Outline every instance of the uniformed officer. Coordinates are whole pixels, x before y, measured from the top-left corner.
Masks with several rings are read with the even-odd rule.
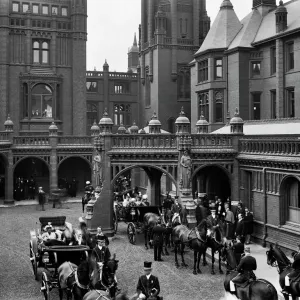
[[[105,240],[104,236],[99,235],[97,238],[97,246],[93,249],[92,254],[95,258],[97,263],[103,263],[103,264],[109,260],[111,256],[110,252],[108,247],[105,246]]]
[[[210,209],[211,213],[207,218],[207,222],[208,228],[211,232],[211,233],[213,236],[216,229],[219,225],[219,218],[216,214],[216,207],[215,203],[213,203],[210,205]]]
[[[86,193],[90,193],[91,195],[94,191],[94,190],[93,186],[92,186],[90,181],[86,181],[85,192]]]
[[[145,261],[144,264],[144,275],[140,276],[138,281],[137,288],[137,292],[138,300],[151,299],[155,299],[159,300],[161,298],[158,296],[160,292],[160,286],[159,281],[157,277],[151,274],[152,270],[152,263],[150,262]]]
[[[153,241],[154,251],[154,260],[157,261],[164,261],[161,259],[161,255],[163,246],[164,238],[164,234],[166,233],[166,229],[165,228],[161,226],[161,219],[159,218],[156,225],[153,227],[151,235],[151,240]]]
[[[251,279],[256,281],[256,277],[253,271],[257,269],[257,265],[256,260],[253,256],[250,255],[250,248],[246,246],[245,251],[245,255],[242,257],[240,262],[236,270],[240,273],[230,282],[230,289],[233,293],[235,290],[235,284],[242,284]]]

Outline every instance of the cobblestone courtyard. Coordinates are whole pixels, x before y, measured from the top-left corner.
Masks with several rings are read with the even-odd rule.
[[[34,280],[33,273],[29,257],[29,244],[30,236],[29,231],[37,226],[39,216],[53,216],[66,215],[68,221],[77,226],[78,222],[78,218],[81,214],[81,204],[77,203],[68,204],[68,208],[58,209],[53,209],[48,206],[45,212],[40,211],[34,206],[22,206],[10,208],[1,208],[0,217],[1,230],[0,235],[1,240],[0,249],[0,300],[32,300],[43,299],[40,289],[40,282]],[[205,267],[201,267],[203,275],[192,275],[192,253],[190,250],[186,255],[189,268],[177,269],[174,265],[174,253],[167,257],[163,256],[164,262],[159,262],[153,264],[153,274],[159,276],[161,287],[161,294],[165,300],[217,300],[221,298],[223,294],[223,276],[218,275],[212,276],[210,273],[210,265]],[[133,246],[128,242],[126,234],[126,224],[120,222],[118,234],[115,239],[111,242],[110,249],[112,254],[115,253],[120,262],[117,274],[119,284],[122,290],[127,292],[130,296],[134,294],[139,274],[143,274],[143,260],[153,260],[153,250],[144,250],[142,239],[138,239],[137,245]],[[59,299],[57,291],[53,290],[51,293],[51,299]]]

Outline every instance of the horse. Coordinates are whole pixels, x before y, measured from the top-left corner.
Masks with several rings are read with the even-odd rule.
[[[114,254],[112,259],[105,261],[102,265],[96,261],[95,257],[91,256],[89,262],[90,260],[92,270],[93,270],[91,274],[91,285],[93,289],[105,291],[109,293],[110,297],[114,298],[116,294],[117,290],[116,273],[116,271],[118,267],[118,263],[119,261],[115,259],[116,255]]]
[[[107,292],[100,290],[92,290],[85,294],[85,295],[82,300],[108,300],[112,299]],[[129,298],[125,293],[121,293],[117,295],[116,294],[115,300],[129,300]]]
[[[66,290],[67,300],[72,299],[72,295],[74,296],[74,300],[81,300],[85,294],[89,291],[90,275],[91,271],[90,270],[89,262],[85,260],[80,263],[80,265],[78,266],[70,262],[65,262],[59,266],[58,270],[59,286],[59,294],[60,300],[64,299],[63,298],[63,291]]]
[[[152,230],[157,223],[160,218],[160,216],[154,213],[148,212],[150,213],[146,213],[143,218],[144,230],[145,248],[146,250],[150,249],[148,248],[148,244],[149,244],[151,248],[150,242],[150,238],[152,231]]]
[[[177,256],[178,248],[179,246],[181,249],[182,266],[187,267],[187,265],[184,260],[184,248],[187,243],[193,251],[194,249],[194,267],[193,274],[201,273],[200,267],[199,267],[201,256],[206,250],[207,226],[207,221],[203,220],[198,226],[191,230],[184,225],[178,225],[173,229],[172,233],[172,237],[174,242],[175,262],[175,267],[179,267]],[[195,268],[197,264],[197,269]]]
[[[272,266],[273,267],[277,267],[277,268],[279,275],[279,283],[281,287],[287,293],[283,293],[285,300],[289,300],[289,294],[291,295],[293,300],[296,300],[300,295],[300,282],[291,282],[289,287],[288,288],[285,284],[285,279],[287,275],[291,273],[294,269],[291,267],[291,263],[290,261],[286,256],[284,252],[280,249],[278,245],[274,246],[270,245],[270,249],[266,252],[268,265]]]
[[[223,243],[224,235],[224,228],[222,222],[219,222],[219,226],[215,228],[210,236],[208,236],[206,246],[211,249],[212,266],[211,273],[213,275],[215,274],[214,267],[215,257],[214,257],[216,252],[220,253],[219,254],[219,273],[223,275],[223,272],[221,266],[221,262],[220,251],[222,247],[224,247]],[[207,265],[206,258],[206,249],[203,255],[203,266]]]
[[[256,279],[250,283],[249,290],[249,297],[246,295],[242,295],[245,296],[239,299],[243,300],[278,300],[278,296],[277,292],[275,288],[269,281],[262,279]],[[227,269],[226,275],[224,281],[224,285],[225,291],[231,294],[230,287],[230,281],[238,275],[237,264],[233,247],[228,247],[225,243],[225,246],[221,250],[221,257],[223,261],[226,261]]]

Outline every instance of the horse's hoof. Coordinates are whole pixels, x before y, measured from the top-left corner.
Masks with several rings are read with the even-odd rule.
[[[223,274],[225,273],[221,270],[219,270],[220,275],[221,274]]]
[[[197,273],[199,274],[203,274],[202,273],[200,269],[197,269]]]
[[[184,261],[182,264],[182,267],[188,267],[188,266]]]
[[[213,269],[211,272],[212,275],[215,275],[215,271]]]
[[[194,275],[197,275],[197,271],[195,269],[193,272]]]

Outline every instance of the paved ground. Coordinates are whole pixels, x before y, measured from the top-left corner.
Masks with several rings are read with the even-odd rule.
[[[81,207],[80,203],[68,203],[68,208],[58,209],[47,208],[45,212],[37,210],[37,206],[19,206],[11,208],[0,208],[0,221],[1,229],[0,236],[1,240],[0,249],[0,299],[7,300],[32,300],[43,299],[40,289],[40,283],[34,280],[31,264],[29,260],[29,231],[37,226],[36,223],[40,216],[50,216],[67,215],[67,220],[74,224],[78,224],[78,218],[81,214]],[[165,300],[192,300],[196,299],[211,300],[218,300],[222,298],[223,294],[223,275],[218,275],[212,276],[210,273],[210,266],[201,267],[203,274],[194,276],[192,273],[192,269],[191,251],[186,255],[189,268],[184,268],[176,269],[174,265],[174,254],[168,257],[163,257],[165,262],[154,262],[153,268],[153,273],[159,276],[161,286],[162,294]],[[153,250],[144,251],[142,240],[138,239],[136,247],[132,245],[127,241],[126,230],[126,224],[121,223],[119,227],[119,231],[116,237],[111,243],[110,249],[112,253],[116,253],[117,257],[120,261],[117,276],[121,289],[130,295],[134,294],[138,276],[142,273],[144,260],[153,260]],[[278,275],[276,269],[267,266],[265,252],[267,250],[255,245],[251,245],[251,251],[258,260],[258,271],[255,273],[260,277],[267,279],[276,285],[278,281]],[[52,291],[52,299],[58,299],[58,295],[57,291]]]

